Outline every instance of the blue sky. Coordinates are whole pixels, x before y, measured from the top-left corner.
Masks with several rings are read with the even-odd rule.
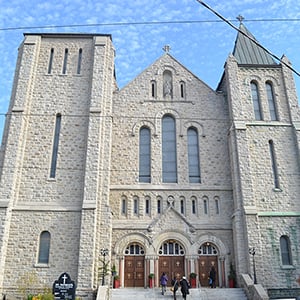
[[[4,115],[7,111],[13,80],[18,48],[23,39],[23,32],[69,32],[92,33],[111,33],[116,51],[116,69],[117,81],[120,89],[163,54],[162,47],[167,44],[171,47],[170,53],[198,77],[215,90],[221,77],[226,59],[233,49],[237,32],[210,11],[195,0],[137,0],[131,1],[117,0],[113,1],[103,0],[51,0],[47,2],[40,0],[23,1],[19,0],[0,0],[0,136],[1,138],[4,122]],[[294,69],[300,72],[300,0],[233,0],[229,1],[211,0],[203,1],[238,27],[239,22],[235,18],[241,14],[245,19],[244,24],[262,45],[280,58],[284,53],[291,61]],[[300,78],[295,74],[295,79],[299,96],[300,94]],[[143,22],[164,22],[155,24],[133,24]],[[40,28],[38,27],[53,26],[50,28]],[[165,23],[169,21],[181,23]]]

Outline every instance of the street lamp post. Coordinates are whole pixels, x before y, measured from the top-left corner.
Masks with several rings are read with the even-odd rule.
[[[109,249],[103,248],[100,251],[100,253],[103,257],[103,268],[102,272],[103,270],[102,275],[102,286],[104,286],[104,282],[106,270],[106,265],[105,258],[108,254],[109,251],[107,250]]]
[[[256,272],[255,263],[255,257],[254,259],[255,253],[255,248],[253,247],[251,248],[249,248],[249,254],[252,255],[253,261],[253,272],[254,280],[254,284],[257,284]]]

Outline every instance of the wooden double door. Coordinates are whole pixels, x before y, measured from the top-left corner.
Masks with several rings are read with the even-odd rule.
[[[144,277],[145,269],[145,260],[144,256],[125,256],[125,261],[124,282],[124,287],[144,287],[144,283],[145,279]]]
[[[219,285],[218,280],[218,257],[216,256],[206,256],[202,255],[204,256],[199,256],[199,261],[198,259],[199,265],[199,278],[201,286],[205,286],[203,287],[209,286],[209,281],[208,279],[210,271],[212,266],[214,266],[216,271],[216,286],[218,286]]]
[[[160,277],[163,272],[168,276],[168,286],[171,286],[171,281],[175,276],[180,278],[185,275],[184,272],[184,256],[160,256],[159,259],[159,275]]]

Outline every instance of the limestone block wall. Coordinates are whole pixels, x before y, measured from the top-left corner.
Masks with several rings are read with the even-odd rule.
[[[77,271],[79,242],[78,238],[81,218],[80,212],[54,211],[48,211],[45,207],[43,210],[35,211],[25,211],[17,210],[13,213],[10,226],[10,237],[8,242],[3,286],[6,293],[11,296],[15,291],[19,292],[24,283],[19,280],[26,281],[29,276],[33,274],[36,279],[29,288],[35,290],[46,288],[51,288],[54,280],[58,278],[61,273],[68,272],[72,278],[77,279]],[[39,239],[42,231],[49,230],[51,237],[51,241],[49,263],[47,266],[38,264]]]
[[[295,128],[298,121],[299,109],[295,103],[295,91],[293,79],[286,69],[279,65],[271,68],[265,66],[261,68],[237,65],[235,59],[231,56],[226,67],[226,91],[233,121],[230,137],[230,146],[234,201],[236,210],[235,215],[236,220],[234,228],[235,249],[237,265],[242,266],[244,261],[248,261],[244,266],[243,272],[253,273],[252,257],[247,254],[248,247],[256,247],[256,266],[258,281],[266,287],[296,287],[295,278],[298,271],[298,248],[299,215],[300,211],[299,202],[300,183],[299,152],[299,145]],[[282,266],[279,240],[282,235],[288,236],[291,242],[291,247],[293,262],[292,266]],[[262,120],[255,121],[250,85],[251,81],[256,81],[261,102]],[[272,83],[273,93],[279,120],[271,121],[267,96],[265,86],[266,82]],[[270,140],[273,144],[275,162],[278,174],[279,187],[275,187],[274,178],[274,172],[270,150]],[[245,239],[238,235],[239,230],[243,226]]]
[[[37,288],[48,286],[59,276],[59,272],[68,272],[73,280],[86,292],[86,296],[92,298],[93,290],[99,282],[96,275],[97,267],[94,257],[102,210],[101,195],[108,194],[108,176],[105,176],[106,182],[103,189],[98,189],[99,173],[91,180],[97,183],[92,195],[88,197],[85,193],[87,189],[86,172],[87,156],[91,153],[92,159],[101,157],[103,151],[107,153],[105,146],[109,145],[109,141],[100,141],[101,133],[110,140],[110,127],[104,130],[106,122],[104,117],[102,126],[97,125],[96,135],[91,135],[89,126],[90,114],[96,112],[99,123],[99,113],[103,108],[103,114],[110,114],[112,93],[115,84],[113,76],[114,53],[109,36],[58,34],[35,35],[30,34],[25,36],[21,51],[10,109],[13,114],[6,126],[8,134],[5,143],[4,162],[6,171],[1,174],[3,183],[0,196],[3,206],[8,208],[1,222],[1,230],[7,239],[5,247],[1,247],[1,261],[3,280],[4,292],[11,296],[17,288],[15,276],[21,276],[24,272],[37,273],[38,277]],[[37,265],[39,236],[42,231],[49,231],[51,238],[49,265]],[[56,118],[57,114],[61,115],[61,121],[55,178],[50,173]],[[93,199],[94,203],[84,203],[84,199]],[[88,137],[95,138],[93,144],[88,143]],[[95,44],[101,49],[96,56]],[[95,102],[91,104],[93,99],[100,100],[100,104]],[[86,211],[81,217],[83,206]],[[98,160],[98,166],[93,172],[101,167]],[[82,267],[79,275],[78,264]],[[96,206],[99,216],[95,216]],[[85,238],[81,238],[80,233],[85,234]],[[109,162],[109,156],[103,160]],[[103,216],[108,219],[106,211]],[[93,85],[93,80],[99,82]],[[87,251],[89,264],[86,259]]]
[[[298,288],[297,278],[298,280],[300,255],[299,248],[299,217],[285,215],[285,216],[270,215],[268,216],[260,215],[258,219],[261,234],[261,238],[256,240],[256,245],[257,253],[255,259],[256,259],[257,275],[259,282],[266,288]],[[280,237],[286,234],[290,239],[290,244],[292,259],[292,266],[287,266],[282,264],[280,244]]]

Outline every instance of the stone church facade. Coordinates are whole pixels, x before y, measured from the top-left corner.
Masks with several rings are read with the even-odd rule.
[[[103,264],[115,268],[122,287],[149,287],[149,275],[154,273],[154,285],[158,287],[160,274],[165,271],[169,277],[196,274],[200,286],[207,286],[209,269],[214,266],[217,272],[217,287],[229,287],[228,277],[231,265],[236,270],[238,286],[241,274],[249,274],[270,293],[274,290],[292,291],[298,288],[300,242],[300,114],[293,76],[288,59],[284,56],[281,63],[276,63],[269,54],[239,33],[232,53],[226,61],[223,76],[215,91],[188,70],[167,51],[125,87],[118,90],[114,74],[114,49],[110,35],[92,34],[25,34],[19,52],[12,95],[5,126],[1,150],[0,223],[0,290],[10,300],[21,294],[24,283],[37,290],[50,287],[62,273],[67,272],[76,283],[78,296],[91,300],[100,283],[111,284],[110,272],[103,277]],[[251,36],[242,23],[239,29]]]

